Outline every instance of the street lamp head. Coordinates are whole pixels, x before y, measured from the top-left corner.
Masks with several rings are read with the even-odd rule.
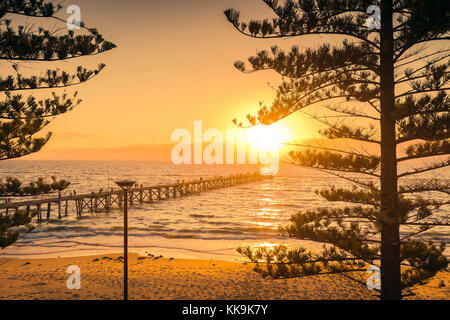
[[[136,184],[136,181],[128,180],[123,180],[121,181],[116,181],[115,183],[123,190],[127,190],[129,189]]]

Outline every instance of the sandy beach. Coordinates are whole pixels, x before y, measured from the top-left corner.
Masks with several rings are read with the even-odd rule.
[[[208,299],[208,300],[239,299],[299,300],[306,299],[356,299],[360,300],[377,299],[374,292],[341,276],[335,275],[316,276],[298,279],[280,280],[263,279],[251,270],[251,266],[240,263],[217,261],[176,259],[155,257],[143,257],[132,253],[129,258],[129,299],[141,300]],[[0,300],[30,300],[40,299],[57,300],[113,300],[122,298],[122,264],[119,259],[120,254],[109,254],[107,255],[49,259],[0,259],[1,272],[0,277]],[[450,299],[450,277],[448,272],[441,272],[424,286],[413,288],[414,295],[407,299]],[[66,283],[70,275],[66,271],[70,265],[79,265],[81,272],[81,290],[68,290]],[[446,287],[437,286],[442,279]]]

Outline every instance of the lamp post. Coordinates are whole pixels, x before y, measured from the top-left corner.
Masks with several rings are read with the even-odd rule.
[[[124,300],[128,300],[128,191],[134,184],[135,186],[136,181],[125,180],[121,181],[114,182],[124,191]]]

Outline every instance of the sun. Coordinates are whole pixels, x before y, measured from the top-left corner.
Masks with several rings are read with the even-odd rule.
[[[274,152],[278,151],[283,143],[287,142],[290,138],[289,130],[281,124],[277,123],[268,126],[260,125],[247,129],[246,134],[246,139],[249,144],[250,145],[260,151],[265,152]]]

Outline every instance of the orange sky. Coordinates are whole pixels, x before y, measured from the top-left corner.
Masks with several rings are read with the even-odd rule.
[[[233,127],[232,118],[244,120],[247,113],[255,114],[261,100],[269,105],[275,94],[274,88],[281,82],[280,76],[271,70],[247,75],[235,69],[233,61],[247,59],[259,50],[268,49],[275,44],[288,50],[294,44],[301,49],[317,47],[324,43],[339,45],[342,38],[323,35],[300,37],[280,40],[268,39],[253,39],[240,34],[225,18],[222,11],[231,7],[240,10],[243,21],[273,17],[273,12],[260,0],[150,0],[70,0],[62,3],[66,6],[76,4],[81,8],[82,19],[88,27],[96,27],[106,39],[118,45],[116,49],[98,56],[76,59],[69,62],[37,63],[22,63],[21,72],[38,74],[48,68],[58,68],[73,72],[78,65],[94,68],[101,62],[107,65],[97,78],[67,91],[78,91],[84,102],[73,111],[57,117],[46,129],[53,132],[53,137],[42,151],[24,159],[50,159],[59,157],[48,151],[74,149],[118,149],[131,146],[146,146],[172,143],[171,136],[176,129],[182,128],[193,132],[194,121],[203,120],[203,130],[215,128],[223,132]],[[279,122],[287,127],[292,139],[319,138],[318,129],[324,127],[301,112]],[[38,23],[54,28],[54,20],[44,19],[32,20],[28,23]],[[11,66],[6,63],[0,65],[1,74],[12,74]],[[65,6],[58,14],[59,18],[67,19]],[[314,108],[308,108],[308,112],[315,113]],[[22,18],[16,16],[16,23]]]
[[[192,131],[194,120],[202,120],[204,129],[215,128],[222,130],[233,127],[232,118],[244,119],[247,113],[256,111],[260,100],[271,102],[274,92],[267,83],[277,85],[281,78],[273,72],[262,72],[246,76],[233,67],[233,61],[240,59],[246,59],[258,49],[268,49],[276,41],[251,39],[240,34],[226,21],[223,11],[231,6],[241,10],[243,17],[271,17],[271,12],[261,1],[217,0],[204,1],[192,0],[149,1],[137,0],[126,1],[108,0],[80,0],[69,3],[79,5],[82,11],[82,20],[89,26],[95,26],[109,40],[117,44],[118,48],[99,56],[77,59],[74,64],[70,62],[26,65],[32,70],[43,70],[56,67],[71,71],[76,65],[95,66],[102,61],[108,66],[98,77],[76,88],[84,102],[73,111],[58,117],[47,128],[55,134],[45,149],[113,147],[170,143],[171,133],[178,128],[185,128]],[[302,115],[288,121],[298,137],[316,136],[317,128]],[[297,39],[278,42],[285,48],[300,43]],[[57,15],[66,19],[65,8]],[[44,24],[49,20],[39,19]]]

